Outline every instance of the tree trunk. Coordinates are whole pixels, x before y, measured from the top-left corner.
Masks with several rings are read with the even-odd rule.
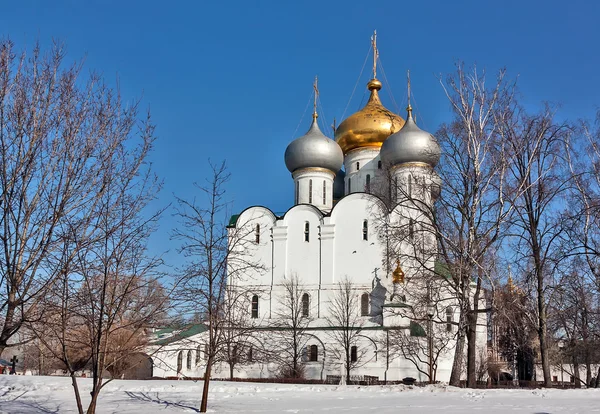
[[[210,377],[211,373],[212,363],[211,358],[208,359],[206,368],[203,387],[202,397],[200,409],[200,412],[205,412],[207,411],[207,407],[209,388]]]
[[[460,324],[459,323],[459,328],[454,357],[452,369],[450,377],[449,385],[454,386],[460,386],[460,379],[461,375],[464,352],[465,337]]]
[[[346,384],[351,384],[350,380],[351,364],[351,359],[349,351],[351,349],[348,347],[346,347]]]
[[[477,317],[477,313],[470,311],[468,317],[468,324],[466,332],[467,342],[467,387],[471,388],[475,388],[476,384],[476,339]]]
[[[83,414],[84,413],[81,400],[80,393],[78,387],[77,380],[74,372],[71,372],[72,385],[74,390],[77,405],[78,411],[79,414]]]
[[[230,363],[229,366],[230,376],[230,380],[233,380],[234,376],[234,364]]]
[[[543,374],[544,378],[544,387],[551,387],[551,377],[547,341],[547,320],[546,307],[544,302],[543,289],[543,276],[538,273],[538,290],[537,294],[538,310],[539,314],[538,318],[539,324],[538,329],[538,333],[540,344],[540,350]]]

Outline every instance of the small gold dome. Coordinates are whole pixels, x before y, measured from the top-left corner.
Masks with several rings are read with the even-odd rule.
[[[379,97],[378,92],[382,86],[381,82],[377,79],[373,79],[366,85],[371,92],[369,100],[364,108],[350,116],[340,124],[335,133],[335,139],[345,154],[354,149],[366,147],[380,147],[387,138],[387,137],[401,129],[405,122],[403,118],[391,112],[383,106]]]

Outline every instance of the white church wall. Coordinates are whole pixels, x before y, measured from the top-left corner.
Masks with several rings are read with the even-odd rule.
[[[367,194],[352,194],[340,200],[331,213],[331,223],[335,225],[334,254],[334,261],[333,274],[328,275],[328,283],[336,283],[347,277],[354,283],[357,288],[371,289],[375,274],[381,279],[385,279],[385,272],[382,268],[383,248],[376,232],[374,220],[375,215],[373,209],[378,209],[378,199],[374,196]],[[363,239],[363,223],[367,219],[368,233],[367,241]]]

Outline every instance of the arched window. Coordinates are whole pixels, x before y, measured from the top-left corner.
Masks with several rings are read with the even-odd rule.
[[[189,371],[192,367],[192,350],[188,350],[187,355],[186,367]]]
[[[309,191],[308,198],[309,196],[308,202],[309,204],[312,203],[312,180],[313,179],[309,180]]]
[[[323,189],[322,193],[323,192],[322,196],[323,200],[323,204],[326,204],[326,182],[327,181],[323,180]]]
[[[361,297],[361,316],[368,316],[369,314],[369,294],[367,293],[363,293]]]
[[[351,362],[357,362],[358,358],[357,350],[357,346],[352,346],[351,349]]]
[[[414,231],[415,223],[414,219],[411,218],[409,221],[409,238],[410,242],[414,242]]]
[[[253,297],[252,295],[251,313],[251,317],[255,319],[258,318],[259,310],[259,300],[258,295],[254,295]]]
[[[309,361],[314,362],[318,361],[318,349],[317,345],[311,345],[309,349]]]
[[[177,372],[178,374],[181,373],[182,369],[183,353],[183,351],[179,351],[177,358]]]
[[[299,202],[299,181],[296,181],[295,198],[295,204],[298,204]]]
[[[351,179],[349,176],[348,181],[348,193],[351,193]]]
[[[302,308],[302,316],[305,317],[309,317],[310,298],[309,297],[308,293],[304,293],[302,296],[301,302]]]
[[[380,159],[378,162],[378,169],[382,169],[382,162]]]
[[[447,321],[446,327],[446,331],[448,332],[452,332],[453,318],[453,309],[450,307],[449,306],[446,310],[446,323]]]
[[[360,163],[358,162],[356,162],[356,170],[358,171],[360,168]]]
[[[255,231],[255,243],[258,244],[260,243],[260,224],[256,224]]]
[[[309,242],[310,236],[310,226],[308,220],[306,223],[305,221],[304,232],[304,240],[305,242]]]
[[[247,360],[249,362],[253,362],[253,349],[251,345],[248,349]]]
[[[408,187],[407,189],[409,198],[412,197],[412,177],[410,174],[408,177]]]
[[[368,173],[366,176],[366,186],[365,186],[367,194],[368,192],[369,194],[371,189],[370,182],[370,176]]]
[[[195,363],[197,367],[200,364],[202,351],[201,345],[198,345],[196,350],[196,354]]]
[[[363,235],[363,240],[367,241],[368,239],[368,222],[369,221],[365,220],[363,222],[363,227],[362,231]]]

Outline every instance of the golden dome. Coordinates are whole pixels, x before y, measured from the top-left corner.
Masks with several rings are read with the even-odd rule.
[[[380,147],[387,138],[387,137],[401,129],[405,122],[403,118],[391,112],[383,106],[379,97],[378,92],[382,86],[381,82],[377,79],[373,79],[366,85],[371,92],[369,100],[364,108],[350,116],[340,124],[335,133],[335,139],[345,154],[354,149],[366,147]]]

